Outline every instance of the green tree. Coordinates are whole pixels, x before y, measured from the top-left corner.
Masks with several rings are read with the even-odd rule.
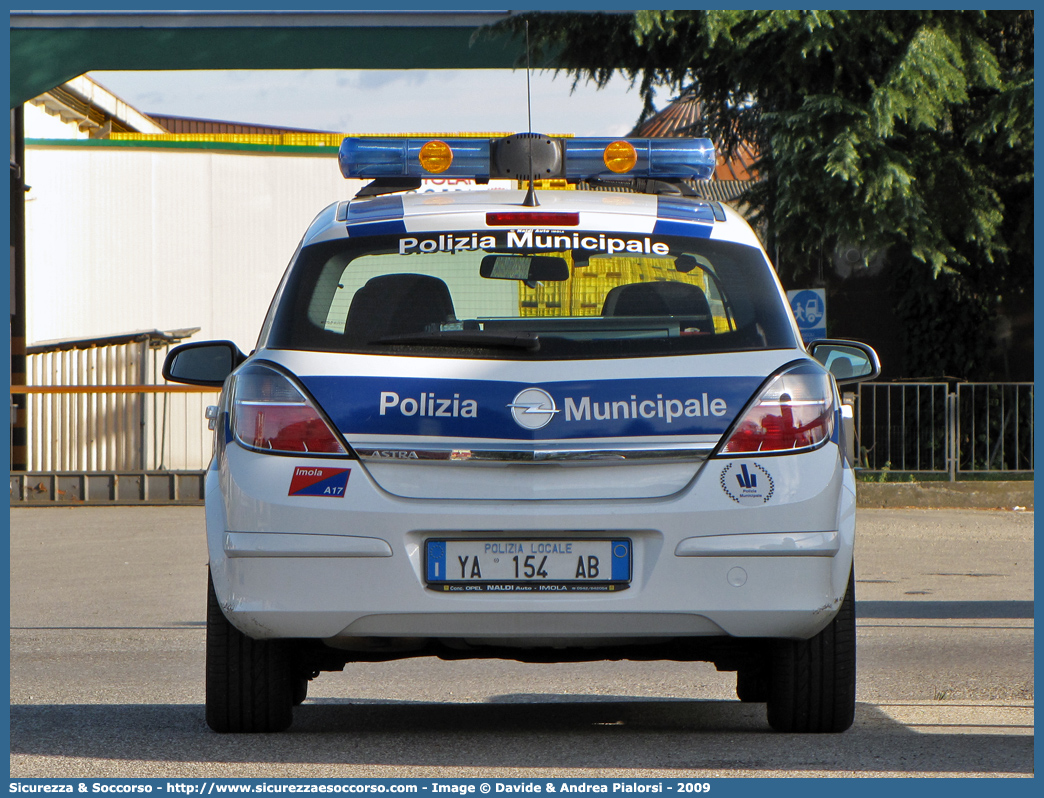
[[[906,329],[907,371],[921,375],[985,376],[989,341],[999,302],[1032,291],[1033,89],[1033,11],[875,11],[642,11],[631,13],[529,13],[509,19],[501,25],[523,35],[528,24],[533,51],[575,79],[604,86],[619,69],[638,87],[645,103],[640,121],[654,112],[655,90],[695,91],[702,104],[702,118],[690,133],[712,137],[726,154],[743,140],[758,148],[760,180],[745,197],[788,286],[807,285],[823,255],[846,241],[877,252],[887,249],[899,295],[895,310]],[[940,306],[950,308],[949,335],[962,343],[948,354],[931,325],[918,324],[920,314]]]

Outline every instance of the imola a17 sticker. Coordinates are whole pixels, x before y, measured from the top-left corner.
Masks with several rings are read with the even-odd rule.
[[[344,496],[351,469],[312,467],[296,467],[294,471],[288,495],[293,496],[319,496],[339,498]]]

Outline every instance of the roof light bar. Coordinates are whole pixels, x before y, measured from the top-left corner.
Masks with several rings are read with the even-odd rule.
[[[555,175],[573,181],[597,178],[708,179],[713,175],[715,160],[714,144],[708,139],[679,139],[550,138],[531,134],[521,134],[504,139],[345,138],[339,150],[339,162],[342,173],[346,178],[423,177],[517,178],[517,152],[509,160],[501,150],[513,148],[532,140],[546,147],[549,143],[560,151],[560,159],[542,159],[555,164]]]
[[[344,178],[421,177],[437,176],[441,178],[454,177],[488,179],[490,168],[490,144],[488,139],[374,138],[344,138],[339,151],[339,164]],[[423,163],[444,167],[439,171],[425,167]]]
[[[567,176],[571,179],[588,179],[596,177],[614,177],[696,179],[709,179],[713,174],[715,163],[715,152],[711,139],[686,139],[680,138],[646,139],[577,138],[564,140]],[[634,157],[634,166],[618,173],[612,164],[621,162],[626,157]],[[622,141],[634,148],[633,156],[620,146]]]

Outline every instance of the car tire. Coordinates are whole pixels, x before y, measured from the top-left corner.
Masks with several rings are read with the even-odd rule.
[[[292,721],[294,686],[291,671],[289,644],[285,641],[255,640],[243,634],[228,621],[220,607],[208,571],[208,601],[206,647],[206,723],[213,731],[224,733],[280,732],[289,727]]]
[[[309,680],[304,677],[298,677],[293,679],[292,706],[299,706],[307,699]]]
[[[854,576],[850,574],[848,585],[840,609],[829,625],[809,640],[780,640],[774,641],[767,707],[768,722],[775,731],[807,733],[835,733],[847,730],[854,721],[856,669],[856,647],[854,589]]]
[[[738,669],[736,691],[738,699],[745,703],[763,703],[768,700],[769,690],[769,676],[766,668],[759,665],[750,665]]]

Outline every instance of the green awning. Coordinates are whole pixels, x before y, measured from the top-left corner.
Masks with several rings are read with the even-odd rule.
[[[471,69],[514,68],[524,55],[524,42],[513,36],[475,35],[482,27],[506,18],[510,12],[400,12],[229,12],[199,13],[11,12],[10,42],[12,108],[81,74],[102,70],[342,69]]]

